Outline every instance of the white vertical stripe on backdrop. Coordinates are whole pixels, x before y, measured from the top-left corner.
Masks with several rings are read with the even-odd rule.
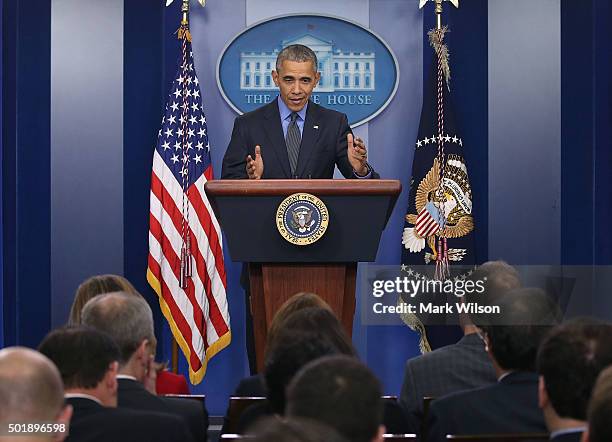
[[[108,273],[123,274],[123,35],[124,17],[123,0],[55,0],[52,5],[51,24],[51,117],[50,125],[51,221],[51,289],[52,327],[65,323],[76,287],[86,278],[95,274]]]
[[[502,258],[517,264],[554,264],[560,262],[561,115],[560,0],[515,0],[511,2],[504,0],[490,0],[488,4],[489,124],[489,259]]]

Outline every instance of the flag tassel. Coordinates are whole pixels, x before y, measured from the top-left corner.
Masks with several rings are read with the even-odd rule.
[[[181,249],[180,270],[179,281],[182,289],[186,289],[188,285],[188,280],[191,276],[191,254],[188,248],[187,243],[184,243]]]

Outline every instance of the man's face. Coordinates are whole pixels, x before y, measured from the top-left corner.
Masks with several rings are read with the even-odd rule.
[[[279,88],[281,98],[290,110],[294,112],[298,112],[305,106],[320,78],[320,74],[316,72],[315,67],[312,62],[298,62],[285,60],[278,71],[272,71],[272,75],[274,82]]]

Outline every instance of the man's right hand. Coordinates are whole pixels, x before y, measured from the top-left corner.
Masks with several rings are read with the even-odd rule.
[[[261,149],[259,145],[256,145],[255,150],[255,160],[249,154],[246,158],[246,171],[249,179],[261,179],[263,174],[264,168],[263,160],[261,154]]]

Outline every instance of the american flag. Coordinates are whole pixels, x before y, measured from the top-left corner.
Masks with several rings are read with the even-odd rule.
[[[442,221],[442,216],[437,207],[432,202],[428,202],[426,205],[418,215],[415,227],[415,230],[422,239],[439,232]]]
[[[188,361],[192,384],[200,383],[205,373],[208,359],[228,345],[231,339],[230,321],[226,296],[226,277],[222,248],[221,229],[204,191],[205,182],[213,179],[209,140],[198,78],[195,71],[191,44],[187,33],[182,42],[182,58],[168,98],[154,154],[150,198],[150,224],[147,280],[158,295],[161,309],[170,326],[174,337]]]

